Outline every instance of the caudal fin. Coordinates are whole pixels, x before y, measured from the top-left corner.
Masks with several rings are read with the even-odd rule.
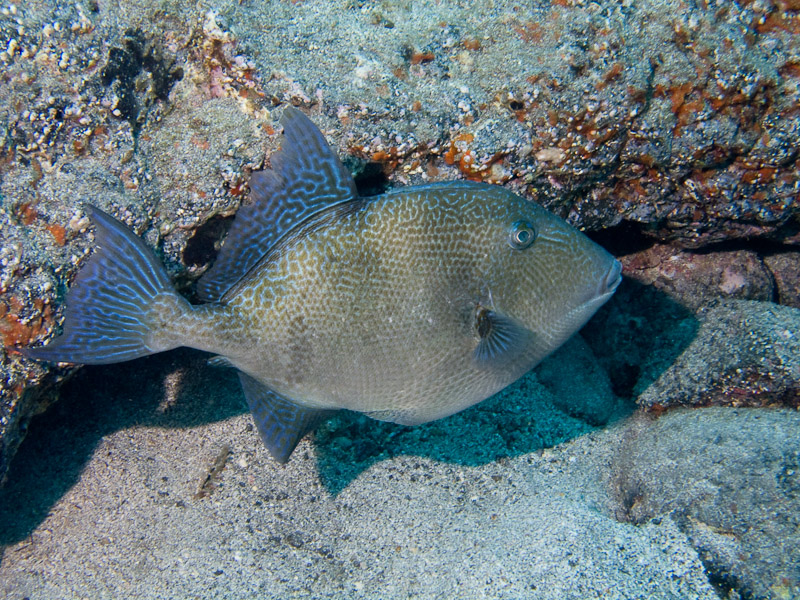
[[[43,347],[21,349],[22,354],[32,359],[89,364],[105,364],[125,361],[165,349],[151,350],[146,344],[151,330],[146,318],[147,311],[158,295],[176,296],[166,272],[149,248],[122,223],[95,207],[89,205],[88,212],[96,227],[95,239],[98,247],[78,274],[67,295],[65,318],[62,335]]]

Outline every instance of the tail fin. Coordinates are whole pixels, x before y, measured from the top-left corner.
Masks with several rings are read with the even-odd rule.
[[[90,364],[105,364],[125,361],[153,353],[146,344],[150,332],[145,315],[157,296],[165,293],[176,296],[167,274],[150,249],[123,224],[97,208],[89,205],[89,214],[96,227],[95,239],[98,247],[78,274],[67,295],[63,334],[44,347],[21,349],[22,354],[32,359]]]

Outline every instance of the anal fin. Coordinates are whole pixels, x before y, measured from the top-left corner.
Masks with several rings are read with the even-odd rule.
[[[301,439],[335,411],[312,409],[300,406],[276,393],[245,373],[240,372],[239,376],[244,394],[261,438],[274,459],[281,464],[285,464]]]

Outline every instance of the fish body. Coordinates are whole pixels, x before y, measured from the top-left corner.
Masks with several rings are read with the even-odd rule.
[[[252,203],[241,208],[217,261],[197,289],[208,304],[192,306],[173,291],[165,274],[145,245],[110,216],[92,208],[100,247],[79,274],[68,296],[64,333],[50,345],[25,351],[30,357],[70,362],[115,362],[180,346],[190,346],[219,355],[215,362],[238,369],[246,397],[263,440],[277,460],[285,462],[301,437],[332,410],[349,409],[383,420],[412,425],[448,416],[484,399],[516,380],[574,333],[612,295],[620,280],[620,265],[610,254],[559,218],[501,187],[467,182],[448,182],[403,188],[376,197],[358,198],[351,178],[312,123],[297,110],[287,109],[283,120],[286,137],[282,150],[272,157],[272,169],[252,176]]]

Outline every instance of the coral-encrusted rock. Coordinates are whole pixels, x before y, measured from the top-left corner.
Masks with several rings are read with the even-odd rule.
[[[700,406],[708,405],[759,406],[777,405],[800,406],[800,310],[764,302],[737,300],[728,300],[698,310],[699,327],[696,336],[669,368],[638,397],[638,403],[647,408],[662,408],[681,405]]]
[[[769,269],[775,281],[778,302],[785,305],[800,308],[800,252],[789,252],[785,253],[764,256],[764,263]]]
[[[688,251],[668,245],[657,244],[643,251],[621,258],[625,275],[642,283],[651,285],[686,307],[695,310],[713,300],[731,298],[769,301],[773,299],[774,287],[770,272],[756,252],[747,250],[723,251],[705,253]]]

